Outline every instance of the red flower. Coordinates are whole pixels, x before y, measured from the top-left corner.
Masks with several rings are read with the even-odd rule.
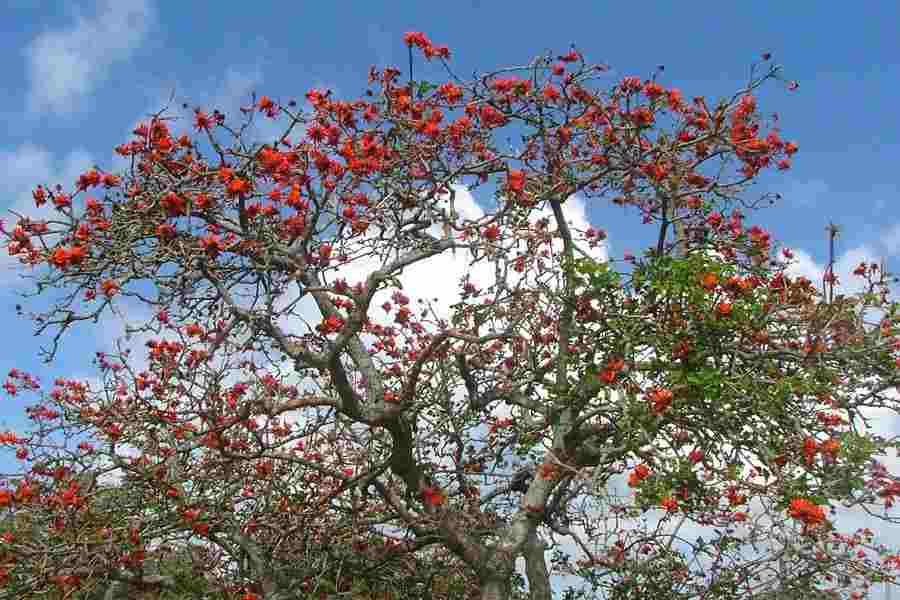
[[[463,98],[463,93],[462,89],[451,82],[448,82],[441,85],[438,89],[438,93],[450,104],[455,104]]]
[[[670,389],[660,388],[649,391],[647,394],[647,399],[651,402],[653,412],[658,415],[662,414],[671,405],[673,398],[673,393]]]
[[[46,203],[47,194],[45,188],[39,185],[32,193],[33,198],[37,207],[41,207],[42,205]]]
[[[344,321],[336,315],[332,314],[327,317],[318,327],[319,331],[325,335],[338,332],[344,325]]]
[[[520,170],[510,170],[510,171],[507,177],[507,189],[511,194],[517,195],[524,191],[525,182],[526,180],[525,173]]]
[[[548,83],[542,90],[542,95],[544,99],[548,102],[554,102],[558,100],[561,96],[560,92],[557,87],[553,85]]]
[[[233,177],[228,182],[226,190],[229,196],[245,196],[250,192],[251,186],[250,182],[248,180],[237,177]]]
[[[833,460],[836,459],[838,454],[840,450],[840,443],[837,439],[829,438],[820,445],[820,451],[825,454]]]
[[[103,293],[107,298],[111,298],[113,296],[120,290],[120,286],[116,281],[112,280],[104,280],[101,284],[101,289]]]
[[[706,290],[711,292],[715,289],[718,284],[718,277],[715,273],[707,272],[702,275],[700,279],[700,285]]]
[[[96,170],[92,169],[79,176],[76,185],[78,189],[83,191],[100,184],[102,180],[101,175]]]
[[[676,512],[678,509],[678,504],[676,499],[670,496],[667,496],[660,501],[660,506],[670,513]]]
[[[598,376],[603,383],[610,384],[614,383],[617,377],[617,372],[610,369],[605,369],[600,372]]]
[[[204,130],[208,130],[212,127],[213,123],[213,119],[209,115],[203,111],[196,109],[195,112],[195,127],[197,131]]]
[[[635,468],[630,474],[628,480],[628,484],[630,487],[634,487],[640,484],[645,479],[651,475],[651,469],[642,463],[635,467]]]
[[[182,517],[185,521],[192,522],[199,518],[200,514],[200,510],[196,509],[187,509],[182,512]]]
[[[558,57],[559,60],[565,63],[568,62],[574,62],[579,61],[581,57],[580,53],[577,50],[573,49],[566,54]]]
[[[201,326],[196,323],[192,323],[185,328],[185,332],[188,337],[198,337],[203,335],[203,330]]]
[[[726,317],[730,316],[732,314],[733,308],[732,304],[729,302],[720,302],[716,307],[716,312],[719,316]]]
[[[219,253],[225,249],[222,240],[217,236],[211,234],[199,239],[201,246],[211,258],[215,258]]]
[[[208,523],[200,522],[192,524],[192,530],[197,534],[201,536],[205,536],[209,534],[210,527]]]
[[[165,242],[173,240],[176,237],[177,233],[176,227],[170,223],[164,223],[157,226],[156,231],[157,237],[159,237],[161,241]]]
[[[71,206],[71,197],[63,193],[59,192],[53,196],[53,201],[54,205],[58,208],[63,208]]]
[[[441,506],[446,500],[446,496],[440,488],[432,486],[427,486],[421,491],[421,496],[424,503],[430,506],[435,507]]]
[[[427,36],[422,32],[406,32],[403,37],[403,40],[406,45],[410,47],[414,45],[421,49],[431,46],[431,43]]]
[[[267,96],[263,96],[258,100],[258,105],[260,112],[265,112],[268,117],[274,117],[277,115],[278,109],[277,105]]]
[[[826,520],[823,508],[809,500],[801,498],[797,498],[790,502],[789,511],[789,516],[802,522],[808,527],[815,526],[825,522]]]
[[[86,249],[82,246],[73,246],[69,248],[59,247],[52,253],[48,260],[49,263],[63,270],[68,266],[80,264],[85,257],[87,253]]]
[[[186,214],[186,204],[184,199],[179,196],[174,192],[169,192],[160,199],[160,205],[166,212],[168,216],[172,217],[184,215]]]
[[[818,451],[818,445],[816,440],[812,437],[808,437],[804,439],[803,448],[803,453],[805,460],[807,464],[812,464]]]
[[[494,128],[506,124],[507,118],[502,112],[489,105],[485,104],[479,109],[479,117],[484,127],[489,128]]]

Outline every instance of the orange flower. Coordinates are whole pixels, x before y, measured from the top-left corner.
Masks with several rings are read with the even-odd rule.
[[[507,179],[507,187],[508,191],[515,195],[519,194],[524,191],[526,179],[525,173],[520,170],[510,170]]]
[[[711,272],[706,272],[701,276],[700,280],[700,284],[705,290],[710,291],[714,290],[718,283],[718,278],[716,274]]]
[[[726,496],[731,506],[737,506],[746,503],[747,499],[745,495],[739,494],[736,488],[732,486],[727,489]]]
[[[634,487],[638,485],[651,474],[651,470],[644,464],[638,464],[630,474],[628,480],[628,484],[630,487]]]
[[[109,280],[104,280],[101,284],[101,289],[103,293],[106,297],[110,298],[116,294],[120,290],[120,286],[116,281],[107,279]]]
[[[172,217],[184,215],[186,214],[187,206],[184,198],[173,192],[169,192],[160,199],[160,205],[166,212],[168,216]]]
[[[318,330],[324,334],[329,334],[338,332],[344,325],[344,321],[339,316],[332,314],[327,317],[318,327]]]
[[[233,177],[228,181],[226,190],[229,196],[244,196],[250,193],[251,185],[248,180],[237,177]]]
[[[549,83],[545,85],[542,91],[542,95],[544,99],[549,102],[555,102],[561,98],[561,94],[558,88]]]
[[[840,450],[840,443],[837,439],[829,438],[820,445],[820,451],[825,454],[833,460],[836,459],[838,454]]]
[[[454,104],[463,98],[463,90],[451,82],[448,82],[441,85],[438,89],[438,93],[450,104]]]
[[[790,502],[789,511],[789,516],[802,522],[807,526],[814,526],[826,522],[825,514],[823,508],[809,500],[802,498],[796,498]]]
[[[483,233],[483,237],[489,241],[492,242],[496,241],[500,236],[500,227],[495,223],[493,223],[484,229]]]
[[[717,314],[723,317],[729,317],[732,313],[733,307],[730,302],[720,302],[716,307]]]
[[[192,525],[192,530],[197,534],[201,536],[207,536],[209,533],[210,527],[208,523],[203,522],[199,522]]]
[[[803,454],[807,463],[808,464],[812,464],[818,451],[818,445],[815,439],[811,437],[807,437],[804,441],[803,446]]]
[[[661,508],[664,508],[667,512],[672,513],[678,511],[678,504],[676,500],[672,496],[667,496],[660,501]]]
[[[260,112],[265,112],[267,116],[272,117],[277,116],[278,108],[274,101],[267,96],[263,96],[258,100],[258,105]]]
[[[659,388],[651,390],[647,394],[647,398],[652,404],[652,409],[655,414],[660,415],[671,405],[673,398],[673,393],[671,390],[663,388]]]
[[[421,496],[426,505],[437,507],[443,504],[446,500],[446,496],[443,491],[439,488],[431,486],[427,486],[421,491]]]
[[[605,369],[599,373],[598,376],[604,383],[608,384],[612,384],[616,380],[617,374],[615,371],[609,369]]]
[[[690,342],[686,340],[682,340],[675,345],[672,350],[672,359],[678,359],[683,358],[689,355],[691,350],[691,346]]]
[[[624,368],[625,364],[623,359],[619,357],[611,358],[608,362],[607,367],[612,370],[617,372],[622,370]]]
[[[539,477],[543,479],[556,479],[560,475],[559,468],[557,465],[549,463],[543,463],[539,466],[538,471]]]
[[[203,335],[203,330],[201,326],[197,323],[193,323],[185,326],[185,332],[188,337],[198,337]]]

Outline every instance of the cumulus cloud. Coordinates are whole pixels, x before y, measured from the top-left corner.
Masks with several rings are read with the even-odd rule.
[[[835,262],[834,271],[838,278],[839,286],[835,287],[836,293],[850,294],[862,291],[864,280],[851,273],[861,262],[872,263],[879,263],[881,259],[880,255],[871,247],[867,245],[862,245],[850,249],[839,255]],[[793,250],[794,258],[787,270],[788,274],[794,277],[803,276],[813,282],[818,288],[822,288],[826,265],[818,263],[810,254],[802,250]]]
[[[30,87],[28,95],[28,108],[33,112],[69,113],[76,109],[82,99],[91,93],[99,84],[107,79],[114,64],[128,60],[146,37],[153,15],[151,0],[99,0],[94,16],[78,16],[73,23],[62,29],[45,31],[34,38],[25,51]]]
[[[46,205],[40,209],[35,208],[31,193],[38,183],[49,187],[60,183],[65,188],[70,189],[79,175],[92,166],[93,162],[90,154],[84,150],[76,149],[61,157],[56,156],[44,147],[28,143],[11,150],[0,150],[0,172],[4,173],[7,202],[1,218],[8,223],[17,221],[16,213],[35,218],[50,217],[51,209]],[[0,283],[9,284],[16,279],[16,260],[8,255],[4,249],[0,254]]]
[[[465,277],[478,288],[485,288],[495,281],[495,265],[490,261],[482,261],[472,265],[469,253],[461,250],[455,252],[447,251],[423,261],[407,266],[397,279],[413,301],[421,300],[429,302],[434,315],[446,321],[451,316],[452,306],[462,299],[462,281]],[[486,213],[470,190],[464,186],[454,185],[454,210],[461,222],[476,223],[485,217]],[[364,281],[371,272],[383,266],[382,262],[376,259],[353,260],[338,271],[334,278],[342,278],[351,284]],[[584,231],[590,226],[583,201],[574,195],[563,204],[563,214],[570,227],[578,231]],[[303,319],[314,324],[322,318],[311,297],[306,297],[296,309]],[[608,259],[607,247],[602,245],[589,249],[582,245],[594,259],[604,262]],[[553,222],[552,211],[548,208],[535,212],[531,221],[547,217]],[[371,303],[374,308],[390,298],[388,292],[380,292]],[[433,225],[429,233],[436,238],[442,237],[441,226]],[[288,298],[286,303],[295,298]],[[511,280],[516,276],[511,274]]]

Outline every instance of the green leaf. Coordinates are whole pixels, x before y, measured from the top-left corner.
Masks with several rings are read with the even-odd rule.
[[[422,97],[438,87],[437,85],[424,81],[420,81],[422,82],[418,82],[417,90],[417,94],[420,99]]]

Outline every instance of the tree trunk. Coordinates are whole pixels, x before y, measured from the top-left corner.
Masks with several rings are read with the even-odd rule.
[[[509,579],[504,580],[500,578],[490,578],[481,582],[481,600],[506,600],[509,596]]]
[[[532,531],[525,549],[526,575],[528,580],[530,600],[552,600],[552,595],[547,567],[545,559],[545,545],[536,531]]]

